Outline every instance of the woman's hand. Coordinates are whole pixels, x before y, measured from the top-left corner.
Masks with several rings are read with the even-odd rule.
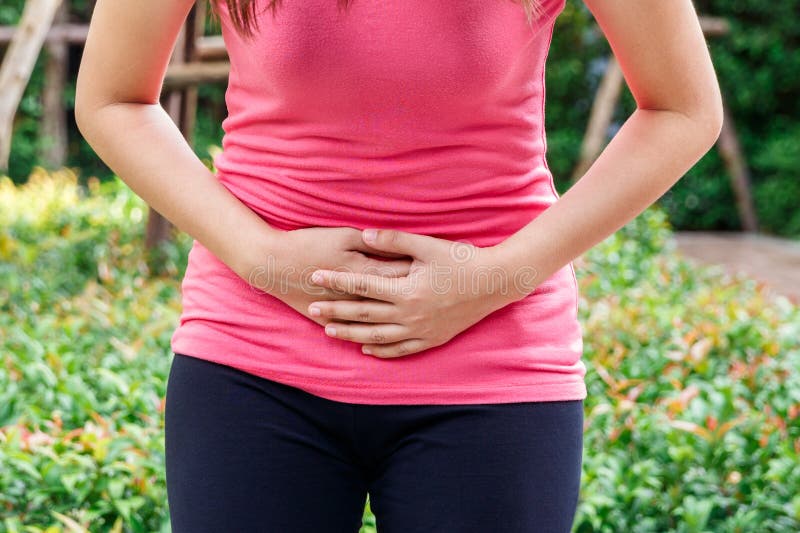
[[[328,319],[326,333],[334,337],[364,344],[362,352],[385,358],[403,356],[443,344],[490,313],[529,294],[540,282],[535,269],[526,267],[511,270],[500,256],[499,248],[491,247],[481,248],[470,244],[394,230],[364,230],[364,240],[369,246],[387,253],[403,254],[414,258],[408,276],[390,277],[321,268],[311,280],[319,286],[340,292],[342,296],[335,301],[331,299],[313,301],[308,310],[310,315]],[[370,240],[371,231],[375,231],[374,240]],[[370,298],[356,301],[353,297]]]
[[[354,301],[364,300],[360,295],[344,295],[310,282],[310,276],[317,269],[343,268],[351,272],[368,273],[377,276],[403,276],[408,274],[412,262],[409,258],[375,249],[364,243],[359,230],[351,227],[311,227],[279,232],[269,241],[268,252],[253,250],[255,258],[248,261],[246,272],[240,274],[253,288],[275,296],[294,309],[320,325],[324,325],[326,321],[317,316],[311,316],[308,312],[309,303],[316,301],[350,299]],[[372,256],[385,257],[380,259]]]

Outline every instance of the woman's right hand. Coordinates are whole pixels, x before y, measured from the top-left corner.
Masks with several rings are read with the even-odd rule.
[[[313,301],[350,299],[361,300],[365,298],[332,290],[310,282],[310,276],[316,269],[330,269],[395,277],[408,275],[412,259],[398,254],[390,254],[370,247],[363,242],[361,230],[350,227],[310,227],[278,232],[270,242],[269,250],[253,250],[256,259],[250,259],[248,271],[242,276],[251,287],[276,297],[311,320],[323,326],[330,320],[323,317],[316,317],[308,315],[308,307]],[[374,257],[381,256],[385,259],[378,259]]]

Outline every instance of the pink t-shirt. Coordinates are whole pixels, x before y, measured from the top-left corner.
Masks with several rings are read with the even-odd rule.
[[[224,38],[231,62],[222,152],[215,159],[218,178],[233,194],[275,228],[284,230],[315,226],[335,226],[391,228],[486,246],[502,242],[559,199],[546,159],[544,70],[556,16],[564,9],[564,0],[543,0],[542,13],[529,27],[522,5],[508,0],[404,0],[400,2],[352,0],[349,11],[339,11],[336,0],[282,1],[273,20],[270,10],[260,14],[255,38],[251,42],[237,35],[224,2],[218,2]],[[585,399],[582,329],[577,317],[578,288],[572,263],[565,265],[527,297],[490,314],[443,345],[393,360],[361,354],[361,344],[327,336],[322,327],[274,297],[253,288],[195,240],[182,284],[182,316],[171,340],[172,351],[228,365],[333,400],[366,404],[462,404]]]

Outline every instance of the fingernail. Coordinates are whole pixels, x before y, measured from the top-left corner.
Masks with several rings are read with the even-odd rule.
[[[377,237],[377,230],[373,229],[366,229],[363,234],[365,242],[375,242],[375,241]]]
[[[322,281],[323,276],[321,275],[323,274],[318,271],[316,271],[312,274],[311,279],[314,282],[318,282]]]
[[[362,352],[365,354],[372,354],[372,352],[369,347],[364,346],[363,348],[362,346]]]
[[[320,308],[316,307],[311,307],[310,310],[310,315],[315,316],[320,316],[321,313]]]
[[[328,325],[325,329],[326,333],[327,334],[331,336],[335,336],[336,332],[336,328],[332,326]]]

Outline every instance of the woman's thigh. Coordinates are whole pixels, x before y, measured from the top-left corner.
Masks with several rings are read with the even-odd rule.
[[[382,435],[383,443],[375,442],[388,452],[376,462],[376,471],[370,485],[370,502],[380,533],[439,532],[567,533],[571,530],[577,506],[580,488],[583,439],[583,401],[568,401],[462,406],[422,406],[411,408],[394,406],[382,412],[382,421],[374,420],[371,426],[389,428]]]
[[[175,354],[168,379],[165,410],[166,477],[169,510],[173,533],[236,532],[285,532],[356,533],[360,527],[366,496],[366,482],[354,463],[346,442],[341,437],[339,428],[348,428],[351,414],[345,407],[314,397],[302,391],[252,375],[238,369],[180,354]]]

